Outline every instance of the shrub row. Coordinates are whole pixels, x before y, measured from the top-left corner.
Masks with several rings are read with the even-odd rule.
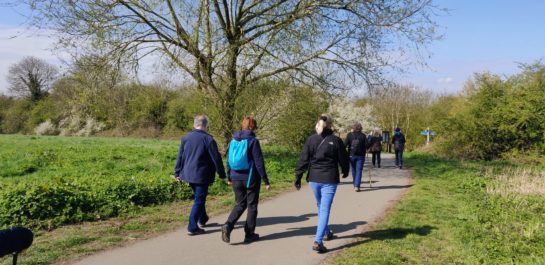
[[[27,225],[35,227],[44,227],[51,228],[61,224],[65,224],[104,219],[115,216],[145,206],[160,204],[173,201],[187,199],[192,196],[190,187],[185,184],[176,182],[168,177],[158,177],[154,178],[144,177],[115,177],[106,179],[95,178],[65,179],[60,178],[54,180],[33,182],[29,181],[22,181],[16,184],[3,185],[0,191],[0,226],[17,225]],[[213,193],[223,192],[225,188],[218,188],[212,189]]]

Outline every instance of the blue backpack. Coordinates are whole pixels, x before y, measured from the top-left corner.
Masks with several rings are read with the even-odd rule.
[[[250,170],[248,178],[247,187],[249,187],[251,179],[252,172],[253,166],[253,161],[250,162],[248,156],[248,139],[243,139],[239,141],[235,139],[232,139],[229,145],[228,158],[228,162],[231,169],[237,171]]]

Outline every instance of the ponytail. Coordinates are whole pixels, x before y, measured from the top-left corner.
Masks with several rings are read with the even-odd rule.
[[[320,135],[321,135],[324,130],[327,126],[325,121],[321,119],[317,122],[317,123],[315,127],[316,133]]]
[[[319,119],[315,127],[316,133],[320,135],[321,135],[325,128],[331,128],[332,123],[331,122],[331,118],[329,114],[322,114]]]

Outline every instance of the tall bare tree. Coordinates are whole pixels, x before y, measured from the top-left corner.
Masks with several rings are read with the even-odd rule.
[[[242,92],[260,80],[277,78],[332,90],[370,84],[379,79],[384,70],[401,62],[414,61],[414,55],[436,38],[435,25],[431,19],[438,10],[430,0],[267,0],[37,0],[27,0],[48,22],[46,26],[58,29],[62,34],[61,42],[71,47],[86,43],[95,48],[99,47],[120,58],[130,58],[135,62],[150,54],[156,54],[166,59],[194,81],[197,87],[207,93],[221,111],[223,135],[228,140],[233,130],[235,117],[235,105]]]
[[[50,89],[52,84],[57,76],[58,72],[57,68],[43,60],[35,57],[25,57],[19,62],[10,66],[7,78],[9,85],[9,91],[17,96],[30,98],[33,101],[38,101],[47,95]]]

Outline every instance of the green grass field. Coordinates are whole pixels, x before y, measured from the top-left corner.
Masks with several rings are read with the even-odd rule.
[[[351,244],[352,248],[346,250],[335,256],[330,262],[334,264],[545,264],[545,173],[527,174],[521,178],[513,175],[524,171],[510,169],[515,166],[507,162],[462,162],[442,160],[426,155],[413,154],[407,158],[407,165],[413,169],[415,184],[408,193],[386,218],[369,231],[354,237],[358,240]],[[525,172],[543,172],[543,168],[534,168]]]
[[[11,136],[0,136],[0,225],[28,225],[41,228],[52,228],[59,225],[99,220],[117,216],[146,206],[162,204],[191,198],[192,192],[188,186],[174,181],[171,177],[179,143],[178,141],[144,140],[121,138],[36,137],[35,137]],[[292,180],[292,174],[296,161],[296,155],[286,149],[275,147],[265,147],[266,165],[273,183]],[[210,189],[211,195],[221,195],[229,192],[229,188],[222,181],[217,181]]]
[[[180,141],[148,140],[121,138],[45,137],[11,135],[0,135],[0,227],[23,225],[32,227],[36,237],[33,246],[22,255],[20,264],[50,264],[74,259],[82,255],[125,244],[136,239],[146,238],[181,227],[186,221],[191,205],[191,192],[189,186],[174,181],[171,177]],[[263,146],[266,166],[273,189],[269,192],[262,192],[262,198],[267,199],[292,187],[293,173],[298,158],[297,154],[286,148]],[[234,203],[232,192],[224,182],[216,181],[211,190],[206,209],[213,215],[229,210]],[[11,264],[5,257],[0,264]]]

